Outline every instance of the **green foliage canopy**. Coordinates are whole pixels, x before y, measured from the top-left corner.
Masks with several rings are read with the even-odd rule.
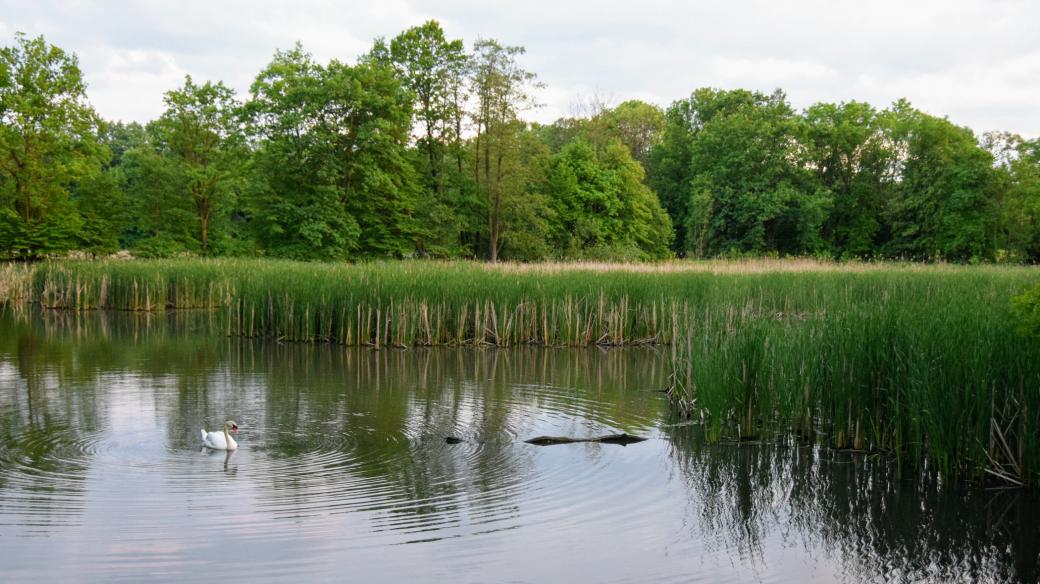
[[[0,249],[18,257],[32,257],[51,252],[67,250],[76,246],[82,221],[71,199],[71,187],[77,182],[93,180],[110,155],[97,138],[101,121],[87,101],[83,79],[75,57],[48,43],[41,37],[31,38],[18,34],[15,45],[0,48]]]
[[[419,256],[528,260],[562,257],[623,259],[742,254],[815,255],[845,259],[883,257],[922,260],[1040,262],[1040,142],[1001,132],[982,136],[900,101],[881,111],[864,102],[818,103],[796,112],[782,92],[703,88],[665,108],[633,99],[611,107],[599,96],[579,105],[580,114],[548,124],[529,124],[522,116],[536,106],[537,77],[522,64],[524,48],[480,38],[467,49],[461,39],[450,39],[434,20],[375,43],[356,63],[318,63],[300,45],[278,53],[257,77],[244,104],[222,82],[186,82],[165,94],[165,112],[149,124],[102,123],[89,104],[75,57],[40,39],[17,35],[14,44],[0,49],[0,256],[29,259],[76,249],[102,255],[126,246],[140,255],[259,255],[318,260]]]
[[[173,176],[171,182],[181,187],[173,196],[187,198],[185,206],[193,210],[193,221],[199,249],[204,254],[212,254],[211,234],[214,228],[224,228],[235,197],[240,187],[243,163],[247,156],[239,114],[240,106],[233,91],[220,82],[197,84],[188,75],[182,88],[167,92],[164,98],[166,109],[162,116],[151,125],[159,153],[166,158]]]
[[[592,255],[647,258],[659,258],[667,255],[670,226],[668,219],[656,196],[643,182],[643,168],[631,156],[627,148],[619,141],[610,142],[599,152],[585,140],[575,139],[554,156],[549,169],[549,200],[554,213],[554,238],[567,255],[581,257]]]
[[[252,85],[252,99],[245,105],[253,138],[259,142],[254,162],[255,192],[249,209],[261,247],[271,255],[301,259],[344,259],[355,253],[366,255],[402,255],[411,251],[415,228],[412,218],[416,179],[405,152],[411,120],[411,103],[408,94],[389,67],[373,62],[351,66],[333,60],[327,67],[316,63],[299,47],[279,53]]]

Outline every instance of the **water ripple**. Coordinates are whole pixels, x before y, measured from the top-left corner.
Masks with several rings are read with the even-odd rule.
[[[228,579],[255,581],[565,581],[638,582],[843,580],[853,582],[884,581],[886,576],[935,581],[969,575],[980,581],[1007,581],[1015,556],[1028,558],[1037,510],[1018,499],[982,507],[927,483],[904,495],[870,458],[823,455],[818,448],[786,452],[765,446],[702,447],[693,438],[701,429],[667,422],[661,365],[649,353],[544,351],[361,351],[177,337],[142,340],[136,330],[119,344],[91,349],[77,336],[55,351],[41,349],[37,338],[0,348],[0,553],[4,582],[64,580],[109,581]],[[588,437],[621,431],[649,438],[628,447],[596,443],[537,446],[522,442],[537,435]],[[239,421],[238,451],[209,451],[200,444],[199,427],[217,428],[228,416]],[[894,529],[893,513],[910,518],[913,538]]]

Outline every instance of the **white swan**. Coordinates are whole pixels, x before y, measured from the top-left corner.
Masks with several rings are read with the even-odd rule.
[[[204,445],[208,448],[219,450],[235,450],[238,446],[234,439],[228,434],[229,430],[237,433],[238,427],[234,421],[229,420],[225,423],[223,432],[208,432],[204,429],[201,430],[202,438]]]

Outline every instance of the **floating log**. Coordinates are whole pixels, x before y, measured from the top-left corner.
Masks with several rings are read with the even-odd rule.
[[[560,444],[564,444],[584,442],[596,442],[600,443],[625,445],[644,441],[646,438],[630,435],[626,433],[612,434],[595,437],[577,438],[573,437],[551,436],[539,436],[524,441],[527,443],[542,446]]]

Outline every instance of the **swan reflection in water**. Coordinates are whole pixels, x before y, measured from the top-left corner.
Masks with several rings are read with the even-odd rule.
[[[218,454],[223,453],[223,468],[224,472],[233,475],[237,474],[238,469],[237,464],[234,466],[230,466],[229,463],[237,450],[217,450],[204,446],[200,449],[200,453],[205,455],[208,457],[213,457]]]
[[[229,463],[230,459],[236,451],[234,450],[226,450],[225,453],[223,468],[225,473],[233,474],[237,474],[237,465],[229,469]]]

